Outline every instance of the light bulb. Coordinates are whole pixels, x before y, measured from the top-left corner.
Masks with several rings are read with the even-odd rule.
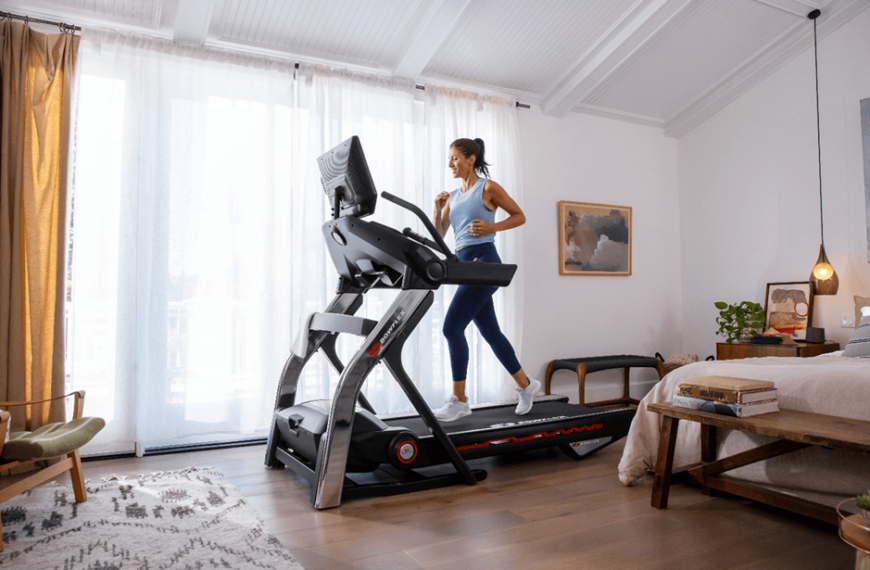
[[[828,263],[824,262],[819,262],[821,263],[817,263],[813,269],[813,273],[814,277],[820,280],[825,280],[830,279],[833,275],[834,271],[832,266]]]

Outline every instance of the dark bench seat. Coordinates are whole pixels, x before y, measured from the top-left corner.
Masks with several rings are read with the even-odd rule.
[[[638,404],[639,400],[630,397],[629,378],[629,372],[631,368],[656,368],[660,380],[664,375],[663,362],[659,358],[633,355],[612,355],[610,356],[602,356],[560,359],[554,360],[549,363],[546,371],[544,387],[546,394],[550,394],[552,376],[556,370],[572,370],[577,374],[579,387],[579,406],[601,406],[619,404]],[[589,403],[585,403],[585,381],[588,373],[614,369],[623,368],[624,387],[623,397],[616,399]]]

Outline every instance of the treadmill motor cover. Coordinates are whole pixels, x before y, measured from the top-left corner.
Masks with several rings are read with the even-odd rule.
[[[320,440],[327,428],[331,404],[331,400],[314,400],[276,411],[274,415],[275,422],[281,435],[282,446],[289,452],[299,456],[312,463],[316,461]],[[354,440],[369,434],[379,434],[383,437],[391,439],[393,435],[407,430],[389,426],[367,410],[357,406],[354,416],[353,428]],[[347,470],[351,472],[370,472],[377,469],[381,463],[373,458],[361,457],[356,451],[357,446],[351,444],[347,460]],[[386,456],[389,452],[385,447],[377,456]]]

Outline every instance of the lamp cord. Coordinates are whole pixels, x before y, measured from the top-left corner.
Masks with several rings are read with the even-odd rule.
[[[820,206],[821,234],[821,239],[822,247],[824,247],[824,220],[823,211],[822,188],[821,153],[820,126],[819,99],[818,64],[816,26],[816,19],[813,17],[814,35],[815,74],[817,118],[817,132],[818,154],[819,182]]]

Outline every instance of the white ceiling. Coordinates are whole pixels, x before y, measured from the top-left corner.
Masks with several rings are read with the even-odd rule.
[[[562,116],[570,111],[595,114],[663,128],[667,136],[680,137],[797,54],[812,46],[812,22],[805,16],[816,7],[823,12],[817,22],[820,39],[870,6],[870,0],[0,0],[0,10],[81,25],[111,27],[211,46],[264,53],[281,58],[334,65],[412,79],[508,95],[523,103],[538,104],[547,115]]]

